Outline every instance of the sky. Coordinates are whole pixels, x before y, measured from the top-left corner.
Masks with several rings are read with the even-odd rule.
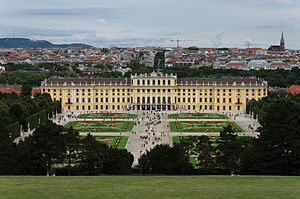
[[[271,45],[279,45],[281,32],[284,32],[286,48],[293,49],[300,49],[300,0],[150,0],[32,0],[1,0],[0,13],[0,37],[22,37],[40,40],[47,40],[53,43],[84,43],[99,47],[109,47],[113,46],[128,47],[155,46],[176,47],[176,43],[169,40],[184,39],[180,44],[181,47],[195,46],[200,47],[215,47],[246,48],[248,43],[251,47],[267,48]]]

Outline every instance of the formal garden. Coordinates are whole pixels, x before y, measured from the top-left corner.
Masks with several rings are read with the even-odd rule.
[[[102,113],[92,113],[82,114],[78,116],[77,117],[77,118],[92,119],[133,119],[137,118],[137,114],[120,113],[115,113],[106,112]]]
[[[180,113],[176,114],[169,114],[168,117],[170,119],[228,119],[229,117],[225,115],[213,113]]]
[[[94,136],[96,140],[100,142],[101,143],[107,144],[110,147],[120,149],[125,149],[126,143],[127,145],[128,137],[129,136]],[[52,168],[65,168],[69,166],[67,158],[65,161],[61,163],[55,164],[52,165]],[[78,161],[72,158],[71,161],[71,167],[77,166],[75,162]],[[81,140],[85,138],[85,136],[80,136],[80,138]]]
[[[245,131],[234,122],[228,121],[176,121],[174,122],[170,122],[170,125],[171,131],[176,132],[221,132],[225,126],[231,125],[235,131],[236,130],[238,132],[243,132]]]
[[[128,136],[95,136],[95,139],[100,142],[103,143],[104,143],[113,148],[124,149],[125,149],[126,144],[128,139]]]
[[[134,122],[130,121],[73,121],[66,124],[65,127],[71,127],[76,130],[80,132],[126,132],[131,131],[134,125]]]

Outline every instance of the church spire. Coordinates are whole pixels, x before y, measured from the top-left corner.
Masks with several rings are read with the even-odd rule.
[[[285,44],[283,32],[282,33],[280,43],[280,50],[285,50]]]

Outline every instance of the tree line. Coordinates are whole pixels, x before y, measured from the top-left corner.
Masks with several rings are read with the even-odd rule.
[[[33,134],[25,138],[25,140],[21,141],[17,144],[13,142],[8,135],[7,128],[1,124],[0,133],[0,175],[51,175],[55,174],[62,175],[89,175],[112,174],[129,174],[131,170],[131,166],[133,161],[133,155],[127,152],[127,150],[121,150],[109,147],[105,144],[99,142],[91,135],[81,138],[78,133],[71,128],[67,129],[50,121],[48,121],[38,126]],[[57,170],[53,168],[54,164],[62,164],[64,163],[68,166]]]
[[[170,67],[163,67],[164,60],[162,58],[164,53],[162,52],[156,54],[154,67],[145,66],[144,64],[140,64],[134,61],[126,66],[132,70],[125,73],[123,77],[129,77],[133,74],[138,73],[136,74],[152,73],[157,67],[158,61],[160,58],[160,68],[163,69],[163,73],[171,74],[171,73],[175,74],[180,78],[205,78],[234,77],[249,77],[254,76],[266,80],[271,87],[288,87],[292,85],[299,85],[300,81],[298,77],[300,76],[300,69],[295,67],[290,70],[279,69],[275,70],[248,70],[250,71],[234,69],[214,69],[211,67],[203,67],[196,69],[182,66]],[[7,65],[9,73],[0,74],[0,84],[11,84],[39,86],[42,81],[53,76],[72,77],[78,77],[81,72],[77,69],[78,65],[72,66],[74,72],[68,71],[69,65],[60,65],[49,63],[46,63],[35,66],[28,64],[11,64]],[[92,75],[86,75],[92,77],[108,78],[115,77],[113,78],[122,77],[122,73],[118,72],[105,72],[105,69],[104,72]],[[50,71],[49,72],[39,74],[23,73],[22,70],[40,70],[43,68]],[[101,68],[109,67],[112,66],[101,66]]]

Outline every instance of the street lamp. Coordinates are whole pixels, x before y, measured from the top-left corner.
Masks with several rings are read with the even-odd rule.
[[[151,164],[150,160],[149,159],[148,161],[150,169],[150,176],[151,174],[151,169],[152,171]]]

